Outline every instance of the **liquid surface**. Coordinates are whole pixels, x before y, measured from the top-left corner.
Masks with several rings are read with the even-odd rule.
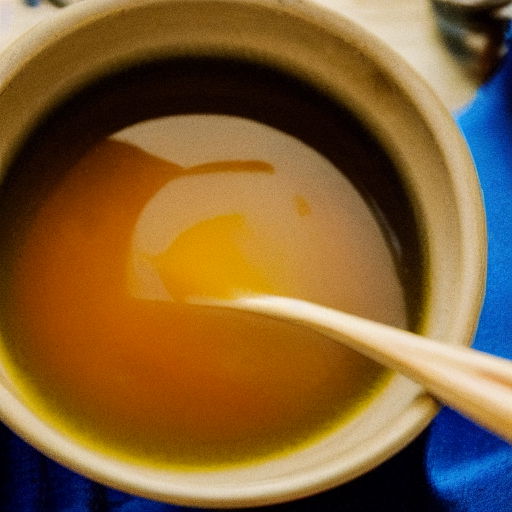
[[[388,375],[380,366],[312,332],[280,322],[241,313],[211,310],[183,303],[189,295],[230,296],[242,292],[265,292],[303,298],[399,326],[406,326],[405,300],[389,248],[371,211],[346,179],[328,161],[296,139],[255,122],[221,116],[176,116],[134,126],[93,147],[57,184],[33,216],[12,273],[12,286],[8,317],[17,319],[8,333],[7,346],[12,368],[33,406],[53,423],[91,446],[132,461],[191,469],[244,463],[297,448],[325,434],[354,415],[377,391]],[[180,135],[169,143],[169,133]]]

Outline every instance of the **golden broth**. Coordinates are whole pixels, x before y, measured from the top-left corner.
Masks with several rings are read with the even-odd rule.
[[[31,217],[12,269],[8,317],[16,319],[6,336],[10,367],[28,402],[60,429],[98,449],[132,461],[192,469],[244,463],[282,453],[307,444],[353,416],[380,388],[388,372],[365,358],[305,329],[242,313],[218,311],[185,304],[188,296],[211,295],[229,296],[242,292],[264,292],[305,298],[397,325],[406,326],[405,297],[390,250],[373,213],[348,181],[328,161],[302,143],[278,131],[250,121],[219,116],[175,116],[165,131],[157,119],[154,129],[161,133],[180,133],[184,141],[200,125],[212,132],[202,136],[215,147],[205,158],[227,153],[227,159],[198,162],[185,166],[173,162],[194,160],[181,148],[144,146],[152,123],[144,123],[98,143],[58,181]],[[228,159],[237,149],[216,148],[212,133],[243,132],[247,127],[257,135],[249,153],[262,153],[262,159]],[[289,164],[289,148],[295,148],[297,162]],[[276,141],[270,151],[268,140]]]

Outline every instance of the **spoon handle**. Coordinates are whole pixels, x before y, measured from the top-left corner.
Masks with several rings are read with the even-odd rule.
[[[260,295],[243,297],[227,301],[214,300],[209,304],[247,311],[289,321],[312,329],[378,362],[403,374],[420,384],[441,401],[506,440],[512,443],[512,361],[481,352],[465,346],[445,344],[407,331],[298,299]]]

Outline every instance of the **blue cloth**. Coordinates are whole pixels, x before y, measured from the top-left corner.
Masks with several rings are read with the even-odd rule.
[[[512,512],[512,448],[445,408],[425,433],[399,454],[370,473],[346,485],[307,499],[264,509],[286,512],[314,511],[379,512],[391,510],[395,512]],[[512,142],[512,56],[491,82],[481,88],[474,102],[458,115],[458,121],[473,153],[484,193],[488,219],[489,245],[488,289],[476,341],[477,348],[512,358],[512,245]],[[135,497],[98,485],[63,468],[38,453],[0,424],[0,512],[168,512],[191,509],[166,505]]]
[[[483,190],[487,219],[489,247],[487,293],[474,346],[479,349],[512,359],[512,115],[512,56],[508,56],[498,74],[487,84],[481,88],[472,104],[459,114],[458,121],[473,155]],[[452,411],[445,408],[430,427],[430,435],[426,453],[426,464],[429,480],[436,495],[448,510],[457,512],[512,511],[512,447],[504,443],[470,423]]]

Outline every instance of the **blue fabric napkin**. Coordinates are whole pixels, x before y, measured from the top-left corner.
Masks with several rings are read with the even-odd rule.
[[[409,511],[414,512],[512,512],[512,448],[448,409],[444,409],[426,432],[399,454],[370,473],[348,484],[313,497],[264,509],[279,511],[332,511],[355,512]],[[458,121],[474,156],[484,193],[488,220],[489,246],[489,266],[487,295],[475,344],[479,349],[512,358],[512,128],[512,57],[508,57],[495,77],[480,90],[474,102],[458,115]],[[0,424],[0,512],[167,512],[191,509],[163,504],[131,496],[96,484],[65,469],[41,455]]]
[[[486,296],[474,345],[478,349],[512,359],[512,55],[509,54],[496,76],[480,89],[474,101],[458,115],[458,123],[466,138],[474,158],[483,190],[488,230],[488,275]],[[452,411],[444,409],[431,426],[426,453],[426,466],[429,480],[434,492],[446,510],[470,512],[512,512],[512,447],[499,440],[470,423]]]

